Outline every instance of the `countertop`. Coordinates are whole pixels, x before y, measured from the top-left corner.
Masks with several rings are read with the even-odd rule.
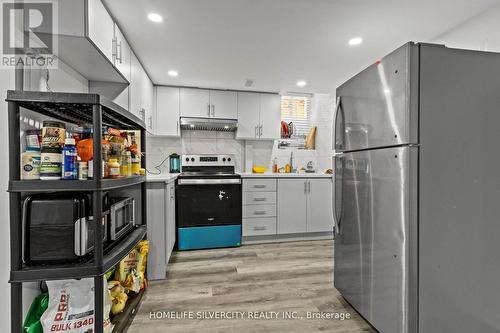
[[[177,179],[177,178],[179,174],[162,173],[160,174],[147,174],[146,179],[147,182],[163,182],[168,183]]]
[[[237,173],[243,178],[331,178],[333,174],[317,173],[265,173],[261,174],[251,173]],[[164,182],[168,183],[172,181],[176,180],[179,174],[162,173],[157,175],[155,174],[148,174],[146,178],[146,182]]]
[[[333,174],[317,173],[265,173],[261,174],[251,173],[237,173],[240,174],[242,178],[331,178]]]

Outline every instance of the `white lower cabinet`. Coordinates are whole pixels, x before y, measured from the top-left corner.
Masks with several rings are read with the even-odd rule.
[[[255,236],[263,236],[276,235],[276,217],[277,213],[276,202],[276,179],[243,179],[242,213],[243,217],[242,226],[242,237]]]
[[[166,250],[166,265],[169,261],[173,251],[176,240],[175,213],[175,181],[172,181],[167,184],[166,189],[165,205],[166,207],[166,226],[165,230]]]
[[[276,217],[270,218],[243,218],[243,230],[242,232],[244,236],[252,236],[271,235],[276,234]]]
[[[277,230],[278,234],[305,233],[307,224],[307,179],[278,179],[278,211]]]
[[[306,228],[307,232],[332,232],[334,224],[333,220],[332,199],[332,178],[322,178],[320,179],[310,179],[308,187],[307,210],[307,224]]]
[[[147,274],[149,280],[157,280],[166,278],[166,268],[171,256],[176,240],[175,215],[175,180],[168,183],[162,182],[151,182],[147,183],[147,223],[148,231],[147,236],[150,244],[148,257]]]
[[[308,233],[318,233],[331,232],[333,229],[332,204],[332,178],[305,179],[278,179],[278,207],[277,234]]]

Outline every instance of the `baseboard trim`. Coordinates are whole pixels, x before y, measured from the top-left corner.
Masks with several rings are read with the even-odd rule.
[[[250,236],[246,236],[242,237],[242,244],[253,244],[266,243],[289,242],[297,241],[320,240],[333,240],[333,232],[315,232],[313,233],[298,233],[290,234],[270,235]]]

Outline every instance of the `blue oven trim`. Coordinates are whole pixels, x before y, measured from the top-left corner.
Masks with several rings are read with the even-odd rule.
[[[182,250],[207,249],[212,248],[237,247],[241,245],[241,225],[225,225],[223,226],[190,227],[182,228],[178,228],[178,249]]]

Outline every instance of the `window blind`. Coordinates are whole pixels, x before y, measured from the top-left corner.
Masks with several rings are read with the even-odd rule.
[[[299,96],[281,96],[281,119],[287,123],[293,122],[295,131],[293,134],[294,137],[299,136],[305,136],[309,133],[311,126],[310,122],[311,106],[311,101],[309,97]]]

